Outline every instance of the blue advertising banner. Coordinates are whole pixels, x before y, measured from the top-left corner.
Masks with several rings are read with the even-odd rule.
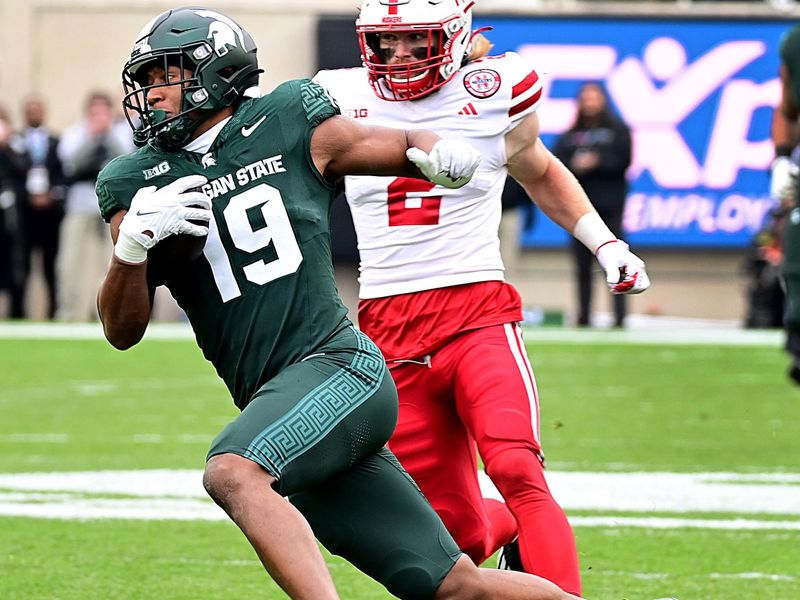
[[[785,21],[698,20],[519,18],[476,19],[474,27],[493,26],[487,35],[495,45],[493,52],[517,51],[545,77],[544,101],[540,111],[541,137],[548,146],[574,122],[575,100],[580,84],[590,80],[604,83],[616,111],[631,128],[633,140],[633,163],[628,172],[630,187],[624,222],[627,240],[636,247],[742,247],[748,245],[774,203],[768,196],[768,168],[774,153],[769,137],[771,115],[780,95],[778,46],[781,34],[792,25]],[[567,234],[539,212],[533,227],[522,235],[524,246],[561,246],[567,242]]]

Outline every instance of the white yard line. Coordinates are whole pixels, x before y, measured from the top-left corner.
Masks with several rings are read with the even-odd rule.
[[[0,442],[7,443],[21,444],[23,443],[40,444],[44,443],[48,444],[63,443],[68,443],[72,441],[72,435],[65,433],[35,433],[31,434],[19,433],[12,433],[10,434],[0,434]]]
[[[530,327],[525,329],[525,339],[526,343],[547,342],[594,344],[660,344],[782,347],[784,333],[778,330],[746,330],[730,325],[716,325],[701,327],[684,320],[666,328],[649,322],[624,330],[618,330]],[[0,339],[19,339],[100,340],[104,339],[101,326],[95,323],[85,324],[43,323],[1,323],[0,328]],[[151,340],[194,340],[194,335],[187,322],[171,323],[153,323],[148,326],[145,337]]]
[[[800,474],[677,473],[659,472],[631,473],[557,472],[547,472],[547,481],[555,498],[567,510],[629,511],[646,513],[661,512],[674,512],[678,513],[699,512],[800,515]],[[486,474],[480,471],[481,486],[485,496],[503,499]]]
[[[24,322],[20,323],[0,323],[0,339],[25,339],[32,340],[47,339],[70,340],[105,340],[100,323],[31,323]],[[153,323],[148,326],[145,337],[151,339],[171,340],[194,339],[194,334],[187,323],[179,322],[177,323]]]
[[[117,519],[148,520],[227,520],[225,513],[210,501],[189,498],[133,500],[127,499],[74,499],[64,502],[6,502],[0,492],[0,515],[6,516],[74,520]]]
[[[800,510],[800,474],[668,473],[603,473],[561,472],[548,474],[548,481],[555,496],[566,510],[583,510],[642,513],[642,517],[605,515],[572,517],[573,525],[591,527],[698,528],[742,530],[764,529],[800,531]],[[220,520],[226,517],[207,497],[202,486],[202,473],[198,470],[151,470],[147,471],[118,471],[0,474],[0,515],[68,519],[135,519]],[[702,513],[730,513],[748,515],[740,518],[702,518]],[[498,494],[483,473],[481,480],[487,497]],[[783,515],[788,518],[780,520],[759,520],[757,514]],[[649,517],[655,512],[676,514],[668,517]],[[125,498],[96,497],[100,495],[117,494]],[[682,518],[681,513],[693,513],[696,518]]]
[[[529,328],[525,330],[525,342],[534,346],[537,342],[593,344],[692,345],[731,346],[763,346],[781,348],[783,343],[783,335],[782,331],[764,330],[722,329],[698,329],[678,327],[674,329],[660,329],[600,330],[541,328]]]
[[[779,530],[800,531],[800,521],[781,521],[742,519],[699,519],[648,517],[617,517],[613,516],[603,517],[573,516],[569,520],[572,525],[578,527],[644,528],[651,529],[671,529],[686,528],[736,530]]]
[[[607,510],[645,512],[719,512],[800,515],[800,478],[796,475],[775,476],[779,485],[757,482],[757,475],[706,473],[586,473],[556,472],[547,477],[557,500],[570,509]]]
[[[799,578],[791,575],[781,575],[753,572],[747,572],[745,573],[712,573],[708,576],[714,579],[764,579],[772,581],[795,581]]]

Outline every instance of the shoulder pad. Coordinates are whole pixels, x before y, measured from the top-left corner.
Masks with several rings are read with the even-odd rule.
[[[143,147],[132,153],[116,157],[106,165],[98,175],[96,186],[96,192],[102,217],[108,222],[118,210],[127,210],[134,195],[139,188],[153,184],[152,180],[170,171],[168,156],[148,145]]]

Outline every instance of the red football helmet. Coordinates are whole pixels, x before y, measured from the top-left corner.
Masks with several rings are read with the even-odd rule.
[[[471,10],[475,0],[364,0],[356,24],[363,61],[376,95],[384,100],[397,101],[421,98],[431,93],[452,79],[465,60],[471,36]],[[406,54],[392,62],[402,47]]]

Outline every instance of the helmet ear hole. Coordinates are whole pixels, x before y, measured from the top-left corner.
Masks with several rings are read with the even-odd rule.
[[[227,66],[216,71],[217,76],[225,81],[229,81],[238,71],[237,67],[231,66]]]

